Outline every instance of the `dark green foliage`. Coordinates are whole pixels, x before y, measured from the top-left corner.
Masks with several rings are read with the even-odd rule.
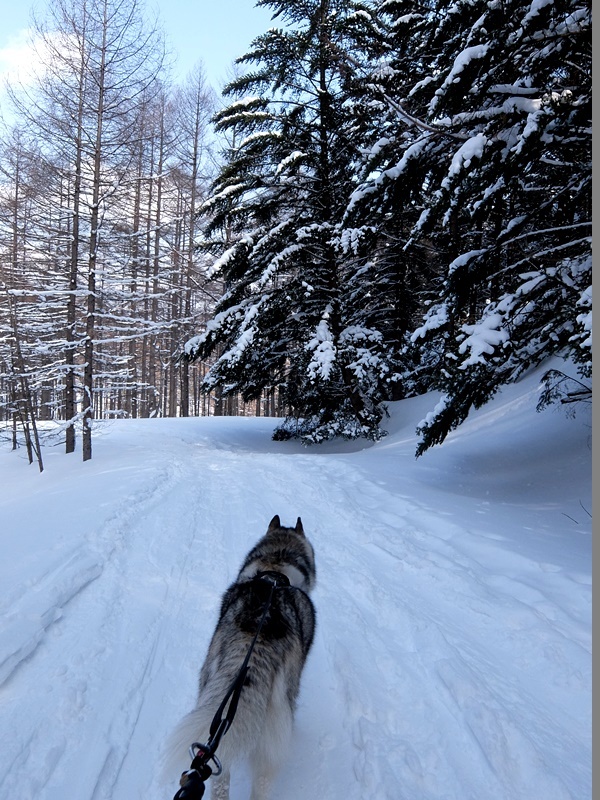
[[[443,282],[427,280],[430,310],[411,338],[422,354],[438,354],[428,362],[430,385],[447,393],[443,405],[422,423],[419,455],[464,420],[472,407],[480,407],[504,384],[517,380],[524,371],[556,353],[571,356],[584,376],[591,370],[591,228],[591,50],[589,6],[578,2],[474,2],[461,0],[449,6],[438,5],[423,15],[421,6],[410,17],[410,3],[384,3],[381,8],[390,16],[400,39],[389,61],[393,82],[382,79],[378,90],[388,98],[387,136],[373,148],[369,177],[355,193],[350,209],[355,219],[374,227],[384,238],[404,215],[406,224],[399,237],[404,258],[427,257],[433,276],[439,271]],[[416,80],[408,86],[406,64],[413,66]],[[412,24],[419,26],[419,41],[414,39]]]
[[[336,435],[379,435],[378,424],[384,414],[381,393],[373,395],[373,383],[387,378],[386,356],[378,330],[358,329],[346,295],[361,287],[347,286],[347,260],[339,246],[339,227],[352,187],[359,152],[354,113],[347,91],[348,64],[360,58],[353,37],[361,25],[360,3],[314,1],[306,3],[267,3],[288,26],[285,30],[272,30],[255,40],[252,51],[238,61],[257,67],[231,83],[224,92],[235,101],[215,117],[216,126],[230,141],[228,157],[204,210],[212,216],[207,226],[209,245],[218,256],[212,273],[222,278],[227,289],[206,332],[188,345],[188,358],[220,353],[206,380],[205,387],[222,386],[225,391],[239,391],[246,400],[257,398],[263,390],[276,386],[291,415],[286,430],[295,430],[305,441],[318,441]]]
[[[276,385],[290,413],[279,434],[316,442],[332,436],[378,436],[386,401],[435,388],[444,391],[444,401],[422,422],[418,455],[437,443],[503,386],[554,354],[570,357],[582,378],[591,375],[591,15],[589,5],[578,0],[459,0],[451,4],[407,0],[361,3],[344,0],[311,0],[303,4],[265,1],[283,27],[257,38],[253,51],[239,60],[252,70],[234,81],[225,92],[235,100],[216,117],[216,125],[228,138],[231,150],[207,206],[209,243],[217,259],[213,269],[228,288],[207,331],[188,345],[189,357],[219,355],[205,383],[252,398]]]

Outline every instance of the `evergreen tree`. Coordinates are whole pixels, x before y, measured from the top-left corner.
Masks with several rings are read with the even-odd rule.
[[[391,400],[427,390],[432,359],[410,344],[410,335],[423,316],[425,298],[434,291],[441,268],[441,260],[429,240],[413,241],[412,233],[427,203],[427,189],[436,179],[434,154],[447,146],[445,131],[426,121],[427,109],[415,89],[430,82],[435,53],[432,39],[437,19],[432,2],[416,3],[412,0],[388,0],[379,4],[366,33],[364,47],[369,59],[354,81],[354,101],[362,121],[361,138],[363,158],[356,186],[350,198],[343,224],[342,243],[345,251],[355,255],[351,281],[358,289],[356,295],[357,313],[362,313],[370,326],[380,331],[388,358],[393,367],[382,390]],[[428,158],[420,157],[425,146]]]
[[[438,5],[420,16],[402,3],[383,3],[398,31],[416,23],[424,29],[420,44],[407,34],[389,61],[397,89],[380,84],[376,89],[397,112],[398,125],[379,146],[374,174],[355,192],[354,205],[369,207],[386,232],[399,215],[393,209],[394,201],[419,213],[410,235],[402,244],[405,254],[430,249],[443,269],[443,280],[424,322],[411,336],[423,360],[433,366],[433,385],[445,391],[444,399],[421,425],[422,439],[417,453],[440,441],[467,416],[471,408],[481,406],[502,386],[554,353],[571,355],[583,377],[591,373],[591,262],[590,258],[591,166],[591,50],[589,6],[579,0],[557,0],[493,2],[459,0],[450,6]],[[407,66],[414,70],[415,80],[407,84]]]
[[[353,70],[363,57],[359,42],[370,17],[365,4],[343,0],[310,0],[306,3],[262,1],[287,25],[256,38],[252,51],[237,61],[252,68],[227,86],[224,93],[234,101],[215,116],[217,129],[227,135],[230,146],[213,195],[204,208],[211,216],[205,232],[216,258],[209,276],[222,279],[227,289],[204,333],[187,343],[186,358],[193,359],[217,353],[217,359],[205,381],[205,389],[222,386],[226,394],[239,390],[246,401],[258,398],[263,390],[276,388],[289,413],[275,437],[299,436],[308,443],[336,436],[377,435],[383,409],[371,390],[378,374],[386,371],[385,354],[379,332],[358,324],[346,296],[361,287],[348,286],[349,259],[340,245],[340,225],[351,190],[358,157],[357,122],[349,90]]]
[[[482,405],[504,384],[517,380],[524,371],[556,353],[572,356],[582,377],[591,376],[591,160],[591,16],[589,7],[579,0],[527,3],[493,3],[471,24],[463,51],[445,75],[429,105],[435,115],[448,115],[466,140],[452,155],[447,175],[434,196],[430,214],[448,222],[442,234],[449,249],[448,231],[455,225],[461,233],[458,253],[448,265],[442,303],[434,308],[419,334],[443,336],[447,368],[438,384],[447,394],[435,413],[423,423],[419,453],[440,440],[467,416],[470,408]]]

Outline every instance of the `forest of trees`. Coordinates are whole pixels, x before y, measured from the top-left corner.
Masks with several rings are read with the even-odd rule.
[[[0,419],[23,428],[31,456],[38,451],[36,420],[54,420],[53,432],[71,453],[80,430],[84,460],[92,456],[92,418],[234,413],[281,416],[274,438],[298,437],[308,444],[337,436],[378,438],[385,427],[386,402],[435,389],[443,398],[421,424],[419,453],[437,443],[503,386],[556,353],[573,365],[569,373],[549,372],[542,401],[584,401],[591,397],[591,6],[578,0],[456,0],[451,4],[405,0],[259,0],[273,14],[273,24],[238,60],[235,75],[218,100],[198,68],[182,86],[168,82],[161,33],[137,0],[50,0],[48,16],[36,23],[41,68],[33,83],[10,86],[12,114],[0,138]]]

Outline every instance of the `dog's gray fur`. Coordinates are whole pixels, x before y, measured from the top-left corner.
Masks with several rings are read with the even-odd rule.
[[[248,758],[253,778],[251,800],[266,800],[273,777],[288,745],[302,670],[314,636],[316,611],[307,593],[314,587],[316,577],[314,551],[304,532],[300,517],[294,528],[281,526],[279,515],[270,521],[266,534],[248,554],[235,581],[224,594],[219,617],[200,675],[197,707],[182,720],[174,733],[169,750],[185,757],[192,742],[206,742],[213,716],[238,673],[260,621],[271,587],[265,580],[252,580],[262,571],[276,571],[287,576],[291,586],[274,590],[270,607],[250,660],[248,674],[231,727],[221,740],[216,753],[223,766],[223,775],[209,779],[213,800],[229,800],[230,765],[239,758]]]

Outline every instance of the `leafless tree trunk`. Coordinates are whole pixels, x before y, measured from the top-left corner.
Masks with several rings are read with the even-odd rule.
[[[33,454],[35,453],[40,473],[44,469],[40,442],[34,406],[25,362],[22,351],[17,314],[16,304],[9,291],[5,288],[10,316],[14,342],[15,365],[21,390],[21,403],[17,403],[17,413],[21,419],[30,463],[33,463]]]
[[[180,277],[181,316],[183,323],[180,327],[178,339],[174,344],[180,348],[193,329],[191,321],[194,310],[192,300],[193,290],[197,286],[198,260],[196,249],[197,218],[200,195],[205,179],[202,175],[202,170],[208,151],[206,142],[208,129],[214,108],[214,102],[211,91],[207,87],[202,68],[198,65],[190,74],[185,84],[176,97],[177,110],[176,125],[179,134],[176,151],[181,199],[181,251],[182,267]],[[179,363],[180,377],[180,416],[188,416],[190,403],[190,376],[193,372],[187,360]]]
[[[96,299],[96,277],[99,235],[102,153],[106,83],[107,38],[108,32],[108,4],[105,0],[102,9],[101,42],[98,52],[99,58],[97,69],[97,99],[95,139],[93,145],[92,200],[90,222],[90,234],[88,268],[88,285],[86,319],[86,335],[84,349],[84,376],[82,452],[84,461],[92,458],[92,423],[94,412],[93,382]]]
[[[77,108],[74,161],[74,179],[71,217],[72,223],[70,249],[68,261],[68,282],[65,359],[66,368],[65,377],[65,417],[67,421],[65,449],[65,453],[75,452],[76,434],[75,424],[76,412],[76,378],[75,365],[78,273],[80,242],[80,219],[83,151],[84,94],[86,70],[86,52],[82,46],[79,51]]]

